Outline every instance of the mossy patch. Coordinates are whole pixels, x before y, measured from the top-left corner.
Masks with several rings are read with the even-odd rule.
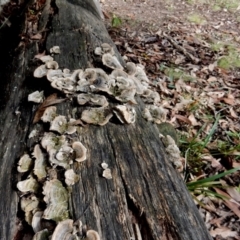
[[[215,9],[217,7],[224,9],[227,9],[229,11],[236,11],[239,5],[239,0],[215,0],[215,6],[214,4]]]
[[[217,63],[219,68],[228,69],[240,68],[240,55],[238,51],[234,48],[230,48],[228,54],[220,58]]]
[[[186,18],[191,22],[197,24],[202,25],[207,23],[206,19],[202,16],[198,14],[194,14],[196,13],[190,15]]]

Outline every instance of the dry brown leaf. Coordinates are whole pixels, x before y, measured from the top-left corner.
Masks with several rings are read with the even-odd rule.
[[[207,81],[210,83],[218,81],[217,80],[217,78],[212,76],[207,79]]]
[[[230,195],[229,195],[225,192],[224,192],[221,190],[217,188],[214,188],[217,193],[222,195],[230,199],[231,200],[223,199],[223,203],[230,209],[240,218],[240,210],[239,208],[240,204],[236,204],[238,203],[236,202],[232,199],[231,199]]]
[[[225,239],[228,237],[238,237],[238,233],[237,231],[233,231],[230,229],[226,227],[220,227],[222,228],[217,228],[213,230],[210,231],[210,233],[212,237],[217,237],[215,236],[219,235]]]
[[[51,106],[62,102],[66,100],[67,99],[59,99],[57,98],[57,94],[55,93],[47,97],[44,101],[39,107],[36,112],[34,116],[33,123],[37,123],[41,118],[45,110],[48,106]]]
[[[191,121],[186,117],[181,115],[175,115],[176,119],[178,119],[191,125]]]
[[[222,100],[226,103],[230,105],[234,105],[235,103],[235,99],[233,98],[222,98]]]
[[[206,155],[202,156],[202,159],[207,161],[210,162],[211,162],[211,166],[214,168],[221,168],[222,166],[220,162],[221,159],[216,159],[211,155]]]
[[[229,187],[227,188],[226,189],[227,193],[236,201],[238,201],[240,204],[240,191],[239,193],[235,187]]]
[[[197,121],[194,115],[192,114],[190,114],[188,118],[190,121],[192,126],[199,126],[202,124],[198,122]]]
[[[237,118],[239,118],[237,114],[233,109],[232,107],[229,109],[231,117],[239,119]]]

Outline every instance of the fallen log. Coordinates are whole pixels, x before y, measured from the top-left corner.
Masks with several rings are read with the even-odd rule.
[[[69,191],[69,209],[68,218],[76,221],[80,219],[83,227],[81,237],[90,229],[97,231],[101,239],[105,240],[142,239],[182,239],[206,240],[211,238],[199,213],[181,177],[167,157],[164,147],[159,137],[159,132],[155,124],[145,120],[142,115],[145,105],[139,97],[135,106],[136,120],[133,124],[122,124],[115,118],[103,126],[86,125],[77,127],[77,132],[68,137],[81,142],[87,149],[86,161],[80,163],[75,162],[70,166],[77,173],[79,180],[73,187],[67,187],[64,181],[64,169],[58,166],[54,168],[54,174],[58,176],[52,177],[49,170],[43,182],[39,181],[41,190],[35,194],[40,198],[39,208],[43,210],[47,205],[43,200],[42,192],[46,182],[56,178],[63,182],[63,186]],[[24,153],[31,155],[36,145],[40,143],[44,133],[49,131],[49,125],[36,120],[36,113],[40,111],[38,106],[27,101],[28,94],[37,90],[44,91],[45,97],[57,92],[59,98],[66,98],[65,94],[50,87],[50,83],[44,78],[35,79],[32,72],[39,66],[39,61],[34,58],[36,54],[47,51],[54,46],[59,46],[62,53],[54,56],[61,69],[67,68],[72,71],[79,68],[84,69],[88,67],[104,67],[93,51],[103,43],[107,43],[111,45],[121,64],[125,65],[109,36],[93,1],[76,0],[58,1],[39,1],[27,3],[27,7],[12,19],[12,27],[2,27],[0,34],[1,61],[0,72],[1,76],[0,127],[1,138],[0,147],[1,170],[0,201],[0,239],[33,239],[34,232],[31,226],[26,223],[24,214],[19,202],[25,197],[32,197],[33,193],[23,193],[16,187],[18,182],[26,179],[29,173],[17,173],[17,167],[19,160]],[[57,105],[57,114],[65,116],[70,116],[79,119],[85,108],[76,106],[76,102],[71,100],[71,95],[67,94],[67,99]],[[56,226],[55,221],[42,219],[42,224],[51,234]],[[111,173],[110,179],[103,177],[102,163],[107,163]],[[34,17],[38,18],[37,31],[30,31],[29,24]],[[36,15],[29,17],[29,11],[33,13],[37,3],[39,7]],[[37,137],[28,138],[33,129],[38,131]],[[110,106],[116,106],[118,101],[110,97]],[[51,168],[49,162],[46,170]],[[15,41],[9,42],[10,37]],[[30,174],[36,179],[36,175]]]

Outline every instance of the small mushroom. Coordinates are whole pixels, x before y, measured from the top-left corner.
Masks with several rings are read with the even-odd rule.
[[[68,78],[58,78],[56,79],[51,82],[51,86],[54,88],[59,90],[65,93],[71,93],[75,91],[75,83],[72,79]]]
[[[45,229],[40,231],[36,233],[34,234],[36,235],[34,235],[32,240],[48,240],[50,235],[49,231],[47,230],[49,229]]]
[[[33,171],[36,176],[37,176],[39,182],[46,178],[47,174],[46,170],[47,164],[41,149],[39,144],[38,144],[34,146],[33,157],[35,158],[35,162]]]
[[[121,122],[122,123],[128,123],[126,124],[134,123],[135,121],[136,116],[136,112],[134,108],[129,105],[119,105],[115,107],[113,111],[117,117]]]
[[[111,53],[109,54],[114,55],[114,51],[112,46],[110,44],[106,43],[102,43],[101,46],[102,52],[105,53]]]
[[[143,116],[146,120],[154,122],[158,124],[159,124],[166,121],[167,111],[167,110],[163,109],[165,108],[155,106],[153,105],[149,105],[148,107],[147,105],[147,109],[146,107],[143,112]]]
[[[102,60],[103,64],[108,67],[112,69],[123,69],[122,65],[121,65],[116,56],[113,56],[113,55],[109,53],[105,53],[104,55],[103,53]]]
[[[97,94],[88,94],[82,93],[77,96],[77,101],[79,105],[83,105],[88,104],[92,106],[99,106],[104,107],[108,106],[108,102],[105,96]]]
[[[40,60],[44,63],[45,63],[49,61],[53,61],[53,59],[50,55],[46,55],[41,57],[40,56]]]
[[[64,75],[63,71],[60,69],[48,69],[46,76],[49,81],[52,82],[57,79],[60,78],[62,78]]]
[[[70,77],[71,76],[70,69],[64,68],[62,72],[63,72],[63,77],[65,78],[66,77]]]
[[[133,62],[129,62],[127,63],[126,64],[126,69],[128,74],[130,75],[134,75],[136,72],[136,66]]]
[[[70,147],[66,145],[65,145],[61,147],[57,152],[55,156],[55,158],[61,162],[69,162],[70,165],[71,161],[69,161],[72,157],[73,153],[73,149]]]
[[[49,106],[51,107],[47,107],[44,112],[41,118],[42,121],[45,122],[52,122],[54,118],[55,118],[57,114],[56,112],[57,108],[54,106]]]
[[[47,69],[58,69],[59,67],[58,63],[55,61],[47,61],[45,64]]]
[[[109,168],[105,168],[107,169],[104,169],[102,176],[107,179],[112,179],[112,177],[111,170]]]
[[[45,76],[46,76],[47,72],[47,69],[44,63],[43,65],[41,65],[35,69],[34,73],[33,74],[34,77],[37,78],[41,78]]]
[[[33,229],[34,232],[36,233],[42,230],[42,226],[41,221],[43,213],[43,211],[36,211],[33,215],[31,225]]]
[[[18,172],[22,172],[21,173],[29,171],[31,166],[33,163],[33,162],[29,155],[28,154],[24,154],[20,159],[18,163],[18,167],[17,168]]]
[[[134,76],[142,82],[149,83],[149,80],[144,70],[144,66],[140,64],[139,63],[136,67],[136,71],[134,75]]]
[[[98,232],[97,232],[94,230],[88,230],[86,234],[86,240],[100,240],[100,236],[99,236]]]
[[[144,102],[150,104],[156,104],[160,102],[160,95],[156,92],[149,89],[148,89],[146,90],[145,90],[141,96],[142,96]]]
[[[59,115],[60,116],[56,116],[51,123],[50,129],[51,131],[55,131],[61,134],[62,134],[66,131],[67,127],[67,120],[65,116]]]
[[[108,168],[108,164],[104,162],[103,163],[102,161],[101,166],[103,169],[107,169]]]
[[[87,150],[83,145],[81,142],[73,142],[72,147],[75,152],[75,159],[77,162],[81,162],[85,161],[87,156],[86,157]]]
[[[58,179],[53,179],[49,181],[46,181],[43,187],[44,201],[46,202],[47,206],[47,207],[44,211],[43,218],[46,219],[53,220],[57,222],[67,219],[69,217],[68,206],[68,192],[62,184]]]
[[[108,122],[113,115],[108,109],[101,107],[99,108],[91,108],[82,112],[81,119],[82,120],[87,123],[94,124],[94,125],[98,125],[102,126],[108,123]]]
[[[22,197],[20,201],[20,204],[21,208],[25,213],[25,217],[26,223],[27,221],[29,225],[31,225],[33,216],[33,212],[37,209],[39,204],[39,200],[33,195],[31,195],[27,197]]]
[[[61,53],[60,48],[59,46],[52,46],[54,47],[50,48],[50,53],[55,54],[60,54]]]
[[[177,145],[176,144],[175,140],[169,135],[165,136],[161,135],[159,136],[161,137],[163,142],[166,147],[165,149],[168,156],[168,158],[172,163],[175,168],[180,170],[181,172],[183,169],[183,165],[181,161],[181,153]]]
[[[39,187],[39,185],[37,181],[31,176],[29,176],[26,180],[20,181],[17,183],[17,186],[18,190],[24,193],[29,192],[36,193],[38,191]]]
[[[68,169],[70,170],[66,170],[64,174],[65,178],[65,182],[68,186],[72,186],[73,185],[78,181],[79,181],[79,176],[72,170],[74,169]]]
[[[59,222],[53,233],[51,240],[67,240],[74,239],[72,234],[73,230],[73,220],[71,219],[66,219],[66,220]]]
[[[77,128],[76,129],[77,121],[78,120],[71,118],[67,124],[66,133],[67,134],[72,134],[76,132]]]
[[[97,55],[101,56],[102,54],[102,48],[100,47],[96,47],[94,51],[94,54]]]
[[[28,101],[31,102],[39,103],[43,102],[44,94],[44,92],[43,91],[39,92],[40,91],[36,91],[28,95]]]
[[[52,132],[45,132],[43,137],[41,141],[41,143],[42,147],[48,151],[48,153],[51,149],[55,149],[57,151],[62,147],[65,145],[67,145],[66,138],[64,135],[59,136],[55,134]]]
[[[39,132],[35,129],[33,129],[30,133],[28,137],[29,139],[37,137],[39,134]]]

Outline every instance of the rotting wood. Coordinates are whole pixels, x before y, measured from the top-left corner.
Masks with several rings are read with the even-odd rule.
[[[87,161],[73,165],[81,180],[73,186],[70,203],[71,217],[75,220],[80,219],[88,228],[98,231],[103,240],[142,239],[211,239],[194,203],[191,198],[181,178],[167,159],[155,125],[144,120],[140,115],[145,105],[138,99],[136,124],[123,125],[112,122],[103,127],[91,126],[80,128],[77,137],[88,149]],[[61,0],[50,3],[57,14],[49,19],[47,10],[42,14],[40,31],[46,28],[46,43],[37,44],[33,42],[15,51],[11,50],[17,47],[17,41],[9,46],[5,40],[6,48],[3,52],[6,56],[11,52],[15,57],[10,56],[1,67],[1,76],[4,93],[1,97],[0,131],[1,135],[0,150],[1,167],[0,204],[0,222],[1,226],[0,239],[31,239],[32,230],[17,219],[23,217],[18,215],[18,198],[16,190],[16,183],[19,179],[16,170],[16,162],[25,151],[31,153],[35,144],[26,138],[33,128],[43,129],[43,125],[39,124],[33,125],[32,122],[36,107],[27,102],[28,93],[37,90],[44,90],[47,95],[53,92],[46,80],[33,78],[32,73],[37,64],[32,60],[39,49],[49,49],[55,45],[61,46],[61,54],[55,58],[62,68],[66,67],[71,69],[84,68],[95,63],[93,57],[93,50],[103,42],[112,43],[92,1],[67,1]],[[75,106],[68,101],[58,105],[58,114],[71,114]],[[102,177],[102,170],[100,163],[107,162],[112,172],[113,179],[109,180]],[[1,40],[14,33],[6,30],[5,36]],[[47,5],[45,9],[52,9]],[[24,19],[20,17],[22,23]],[[76,115],[80,115],[79,110]]]

